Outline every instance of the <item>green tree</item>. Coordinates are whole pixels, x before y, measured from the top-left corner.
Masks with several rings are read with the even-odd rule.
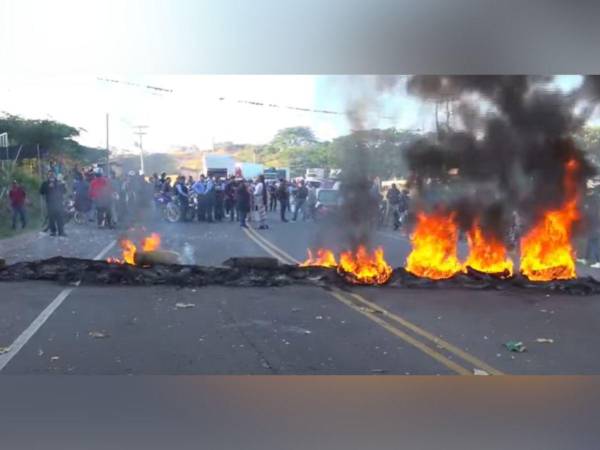
[[[298,147],[305,147],[313,145],[318,142],[312,130],[308,127],[289,127],[278,131],[270,144],[272,146],[281,148]]]
[[[366,152],[365,159],[366,167],[361,168],[371,176],[378,176],[383,179],[407,175],[407,167],[405,159],[405,150],[420,136],[412,132],[398,130],[391,128],[382,130],[378,129],[356,131],[349,135],[337,138],[332,142],[330,149],[332,164],[342,167],[347,159],[347,151],[355,151],[357,142],[361,143],[362,151]]]

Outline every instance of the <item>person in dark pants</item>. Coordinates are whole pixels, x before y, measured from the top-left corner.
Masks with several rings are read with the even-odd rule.
[[[204,175],[201,175],[199,179],[193,184],[192,188],[197,195],[197,217],[198,221],[205,221],[206,200],[205,202],[206,181]]]
[[[269,211],[275,211],[277,207],[277,202],[276,187],[274,182],[272,182],[268,184],[269,209]]]
[[[221,179],[216,182],[215,187],[215,204],[214,208],[215,214],[215,220],[222,221],[224,217],[224,204],[225,198],[224,187],[224,183],[222,179]]]
[[[205,211],[206,217],[206,221],[210,223],[214,222],[214,212],[216,200],[215,197],[215,183],[213,178],[208,178],[206,182],[206,191],[205,195],[206,207]]]
[[[387,193],[386,198],[388,202],[389,212],[391,212],[393,216],[393,227],[396,231],[400,226],[400,210],[401,194],[395,183],[393,183]]]
[[[277,190],[277,196],[280,203],[280,217],[282,222],[288,222],[285,216],[286,211],[289,206],[289,194],[288,185],[285,179],[281,179],[280,184]]]
[[[112,188],[107,178],[103,176],[101,169],[95,169],[95,176],[90,185],[90,197],[96,206],[97,216],[97,225],[99,229],[103,226],[113,229],[114,227],[111,210],[112,196]]]
[[[44,198],[46,203],[49,229],[51,236],[56,236],[57,231],[60,236],[66,236],[64,229],[64,220],[63,216],[64,202],[64,196],[66,192],[66,188],[64,184],[57,181],[55,173],[52,171],[48,171],[48,179],[40,186],[40,193]]]
[[[17,218],[19,218],[23,229],[26,227],[25,202],[26,200],[26,193],[22,186],[20,186],[16,180],[14,180],[11,189],[9,193],[9,197],[12,211],[12,229],[16,231],[16,226]]]
[[[225,212],[229,217],[232,223],[235,219],[235,212],[236,208],[235,201],[237,185],[234,177],[232,176],[226,183],[224,191],[225,197]]]
[[[185,176],[179,176],[175,185],[175,193],[182,213],[180,220],[185,223],[188,219],[189,196],[188,189],[185,183]]]
[[[308,189],[305,185],[304,180],[301,180],[295,196],[296,201],[296,205],[293,216],[292,221],[296,221],[298,216],[298,212],[302,209],[302,215],[304,221],[307,218],[304,210],[304,206],[306,202],[308,195]]]
[[[246,218],[250,210],[250,194],[246,185],[244,181],[241,181],[238,186],[236,190],[236,200],[239,218],[240,222],[240,226],[244,228],[248,228],[246,222]]]

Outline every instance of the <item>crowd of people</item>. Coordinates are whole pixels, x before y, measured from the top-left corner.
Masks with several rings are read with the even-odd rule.
[[[288,222],[287,213],[291,214],[291,221],[312,219],[316,200],[316,187],[308,186],[302,179],[295,182],[289,182],[284,179],[267,181],[262,174],[253,180],[233,176],[227,177],[209,177],[202,175],[196,180],[191,177],[177,176],[174,181],[163,172],[160,176],[153,174],[150,178],[150,182],[154,187],[155,194],[175,199],[181,210],[181,221],[190,221],[194,220],[210,222],[227,220],[232,221],[238,220],[241,227],[247,227],[247,221],[256,220],[259,229],[269,228],[266,222],[267,212],[279,209],[279,215],[282,222]]]

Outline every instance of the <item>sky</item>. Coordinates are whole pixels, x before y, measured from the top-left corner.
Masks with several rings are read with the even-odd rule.
[[[237,143],[263,144],[269,141],[279,129],[295,126],[310,126],[320,140],[329,140],[349,132],[351,127],[344,113],[354,102],[369,99],[366,126],[423,131],[432,129],[434,124],[433,105],[407,95],[402,85],[392,94],[376,95],[373,85],[374,78],[368,76],[264,75],[106,75],[55,75],[31,74],[26,76],[0,75],[0,111],[33,119],[50,119],[66,123],[81,129],[80,143],[95,147],[106,147],[106,114],[109,114],[109,147],[135,151],[138,137],[134,134],[138,125],[144,125],[143,148],[150,152],[165,152],[180,146],[196,146],[202,149],[211,149],[214,142],[231,141]],[[337,115],[257,106],[239,103],[240,100],[314,109],[324,109],[342,113]],[[579,76],[562,76],[557,78],[558,87],[569,91],[582,81]],[[172,92],[159,91],[144,86],[158,87]]]

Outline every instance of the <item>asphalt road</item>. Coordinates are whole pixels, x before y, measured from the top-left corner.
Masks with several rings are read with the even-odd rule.
[[[475,368],[493,374],[600,374],[600,362],[595,356],[600,343],[599,329],[600,298],[529,293],[455,290],[403,290],[378,287],[349,287],[343,290],[303,286],[276,288],[226,288],[118,287],[62,286],[44,282],[0,283],[0,372],[4,374],[437,374],[472,374]],[[306,248],[326,244],[340,248],[344,230],[299,222],[281,223],[272,215],[269,230],[244,231],[236,223],[198,224],[159,224],[128,233],[133,237],[157,230],[163,238],[162,247],[182,252],[185,247],[195,264],[218,265],[231,256],[270,255],[289,263],[306,259]],[[120,255],[117,232],[70,226],[66,240],[31,233],[9,241],[0,241],[0,255],[10,262],[61,255],[103,258]],[[387,261],[394,266],[402,265],[410,247],[406,237],[387,229],[372,236],[372,244],[384,246]],[[523,341],[529,351],[511,354],[501,345],[508,340]],[[537,343],[538,338],[552,339],[553,343]]]

